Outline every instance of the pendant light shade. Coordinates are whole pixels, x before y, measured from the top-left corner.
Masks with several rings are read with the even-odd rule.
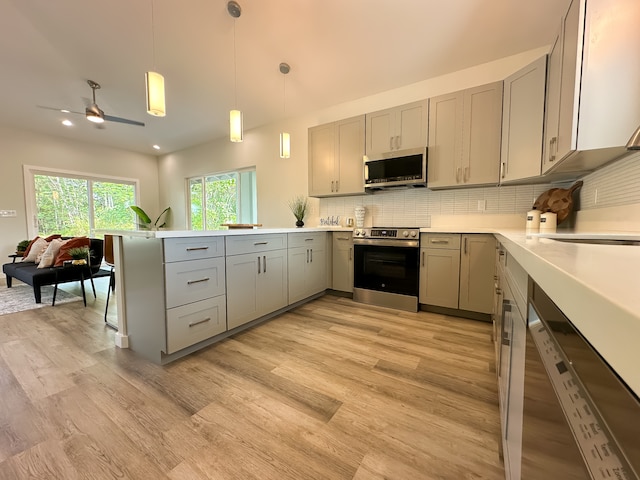
[[[161,74],[151,71],[145,73],[146,89],[146,94],[147,112],[151,115],[159,117],[164,117],[166,114],[165,101],[164,78]]]
[[[241,111],[235,109],[230,111],[230,141],[236,143],[243,141],[243,116]]]
[[[280,158],[290,158],[291,150],[290,137],[289,133],[284,131],[280,133]],[[290,66],[286,63],[282,62],[279,66],[279,70],[283,75],[283,114],[286,114],[286,76],[290,70]]]
[[[290,146],[290,134],[286,132],[282,132],[280,135],[280,158],[290,158],[291,149]]]

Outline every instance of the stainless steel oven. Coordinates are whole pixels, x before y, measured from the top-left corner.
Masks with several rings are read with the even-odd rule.
[[[354,301],[415,312],[418,308],[419,257],[419,228],[367,228],[354,230]]]
[[[619,378],[539,286],[529,279],[529,309],[525,364],[521,476],[522,480],[573,479],[637,479],[640,471],[640,404],[637,397]]]

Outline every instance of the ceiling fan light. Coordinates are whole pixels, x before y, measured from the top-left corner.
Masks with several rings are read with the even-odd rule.
[[[156,72],[150,71],[145,73],[147,111],[151,116],[163,117],[166,115],[165,100],[164,77]]]
[[[103,123],[104,119],[102,111],[96,106],[98,105],[93,104],[92,106],[87,108],[86,111],[86,118],[90,121],[94,123]]]
[[[291,149],[290,142],[290,134],[286,132],[280,132],[280,158],[290,158]]]
[[[230,110],[230,141],[236,143],[243,141],[243,118],[241,110]]]

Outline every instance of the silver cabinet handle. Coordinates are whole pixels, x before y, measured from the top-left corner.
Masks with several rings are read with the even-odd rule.
[[[309,249],[306,249],[306,263],[309,263]]]
[[[313,249],[310,249],[310,263],[314,262],[313,261]]]
[[[470,167],[465,167],[464,169],[463,182],[465,183],[468,181],[469,177],[469,175]]]
[[[352,259],[352,249],[350,246],[349,251],[349,261],[353,260]]]
[[[449,244],[449,240],[431,239],[430,238],[430,243],[435,244]]]
[[[196,280],[191,280],[187,281],[187,285],[198,284],[196,283],[206,282],[210,280],[209,276],[204,278]]]
[[[188,326],[191,327],[204,323],[208,322],[212,319],[209,317],[193,322],[190,322]]]
[[[334,192],[334,183],[336,182],[332,181],[331,184],[331,192]]]
[[[497,295],[502,295],[502,290],[500,288],[496,288],[495,290]]]
[[[505,178],[506,170],[506,164],[505,162],[501,162],[500,171],[500,178]]]
[[[461,167],[457,167],[456,172],[456,183],[460,183]]]
[[[466,256],[467,252],[467,245],[468,237],[465,237],[464,240],[464,253]]]
[[[424,268],[425,264],[425,252],[422,252],[422,265]]]
[[[309,241],[313,241],[315,239],[311,238],[307,238],[306,237],[305,242]]]
[[[263,256],[263,273],[266,273],[267,271],[266,256]]]
[[[393,150],[393,142],[394,138],[392,135],[389,140],[389,150]]]
[[[349,237],[336,237],[337,240],[340,240],[347,241],[352,239]]]
[[[261,269],[260,256],[257,257],[258,261],[258,274],[261,274]]]
[[[266,245],[269,243],[267,242],[256,242],[255,241],[254,246],[262,245]]]
[[[549,154],[549,162],[551,162],[555,161],[556,157],[557,145],[557,137],[552,137],[550,141]]]
[[[336,188],[335,186],[335,191],[338,192],[339,190],[339,180],[336,180],[335,182]]]
[[[399,136],[396,136],[396,149],[400,149],[401,145],[401,136],[397,135]]]
[[[202,246],[200,247],[188,247],[187,246],[186,251],[193,251],[204,250],[208,250],[209,247],[207,246]]]

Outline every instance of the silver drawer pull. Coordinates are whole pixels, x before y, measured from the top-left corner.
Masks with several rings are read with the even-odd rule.
[[[255,241],[254,246],[262,245],[266,245],[269,243],[267,242],[256,242]]]
[[[342,240],[347,241],[352,239],[349,237],[336,237],[337,240]]]
[[[190,247],[186,248],[186,251],[193,251],[204,250],[208,250],[209,247],[207,246],[202,246],[200,247]]]
[[[307,238],[305,239],[306,243],[308,241],[312,241],[315,239],[311,238]]]
[[[201,279],[195,280],[191,280],[187,281],[187,285],[190,285],[203,282],[209,281],[211,279],[208,277],[206,277]]]
[[[188,326],[191,327],[204,323],[208,322],[212,319],[209,317],[193,322],[190,322]]]
[[[449,240],[438,240],[432,239],[429,241],[433,244],[448,244],[449,242]]]

